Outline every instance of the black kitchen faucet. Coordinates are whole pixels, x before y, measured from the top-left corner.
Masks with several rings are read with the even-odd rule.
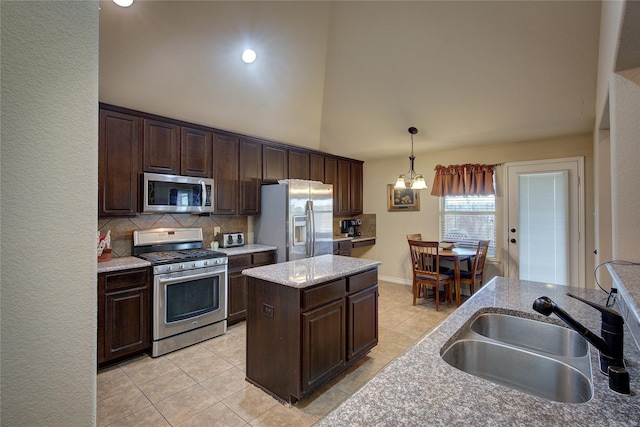
[[[543,296],[536,299],[533,304],[533,309],[546,316],[554,313],[595,347],[599,350],[600,371],[609,376],[609,388],[623,394],[630,394],[629,374],[625,369],[623,354],[624,320],[618,313],[611,309],[576,296],[568,292],[567,295],[583,302],[600,311],[602,320],[600,337],[595,334],[572,317],[568,313],[558,306],[550,298]]]

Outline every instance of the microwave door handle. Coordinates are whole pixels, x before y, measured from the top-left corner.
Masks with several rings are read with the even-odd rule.
[[[204,208],[205,208],[206,204],[206,183],[203,181],[201,181],[202,194],[201,199],[201,207]]]

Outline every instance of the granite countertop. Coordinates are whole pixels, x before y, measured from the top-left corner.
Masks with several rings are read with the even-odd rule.
[[[335,242],[349,240],[356,242],[371,240],[375,240],[377,236],[360,236],[358,237],[334,237],[333,240]]]
[[[150,262],[136,257],[130,256],[125,257],[119,257],[113,258],[109,261],[102,262],[98,262],[97,272],[100,273],[123,270],[152,266]]]
[[[260,252],[272,250],[277,250],[277,246],[266,245],[260,244],[248,244],[243,246],[238,247],[224,248],[219,248],[214,250],[227,254],[227,256],[240,255],[250,253]]]
[[[463,372],[447,364],[440,356],[443,347],[462,326],[469,323],[477,310],[507,312],[525,312],[526,316],[553,323],[564,325],[555,315],[547,318],[533,311],[532,304],[537,297],[546,295],[587,327],[598,334],[600,329],[600,313],[589,306],[565,295],[569,291],[581,297],[604,305],[607,296],[600,291],[496,277],[478,291],[434,330],[388,365],[357,392],[319,422],[318,426],[363,426],[436,425],[638,425],[640,418],[640,351],[626,333],[624,353],[631,380],[632,396],[620,395],[608,389],[608,377],[599,372],[598,351],[590,345],[594,396],[588,403],[568,404],[550,401],[513,390]]]
[[[333,255],[322,255],[319,256],[247,269],[241,272],[247,276],[265,280],[287,286],[298,288],[303,288],[320,283],[361,272],[381,265],[381,261]]]

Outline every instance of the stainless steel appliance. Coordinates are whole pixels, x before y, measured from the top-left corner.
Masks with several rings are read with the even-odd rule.
[[[362,219],[349,219],[347,220],[341,220],[340,223],[341,233],[346,233],[350,237],[357,237],[361,236],[361,232],[359,231],[359,227],[362,226]]]
[[[143,182],[143,212],[201,213],[209,212],[213,212],[214,208],[213,203],[213,179],[150,173],[144,173]]]
[[[256,243],[277,246],[277,262],[282,262],[332,253],[333,233],[333,185],[315,181],[295,180],[283,180],[277,185],[263,185],[261,189],[261,215],[253,222]]]
[[[225,333],[227,324],[227,254],[203,248],[202,241],[203,237],[201,228],[158,228],[133,232],[133,255],[150,261],[153,267],[152,326],[152,356],[156,357]]]
[[[220,247],[225,248],[243,246],[245,243],[244,233],[240,232],[232,232],[230,233],[220,233],[215,236],[215,240],[219,242]]]

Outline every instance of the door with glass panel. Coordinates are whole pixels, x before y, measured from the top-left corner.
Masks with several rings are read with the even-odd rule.
[[[528,162],[505,163],[506,173],[506,229],[504,233],[506,253],[505,276],[513,278],[556,284],[585,287],[584,222],[584,198],[581,184],[584,166],[584,159],[580,157]]]

